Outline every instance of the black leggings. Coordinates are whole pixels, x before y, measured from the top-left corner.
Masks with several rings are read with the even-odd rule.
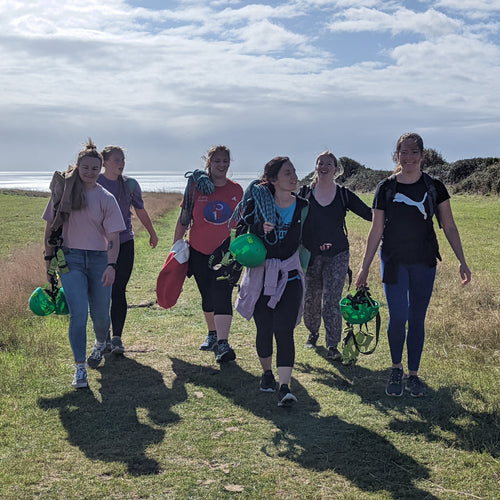
[[[232,300],[232,286],[228,284],[227,280],[216,280],[216,274],[208,265],[209,256],[190,248],[189,267],[189,274],[194,276],[198,288],[202,299],[202,310],[207,313],[213,312],[216,315],[233,315]]]
[[[293,279],[287,283],[285,290],[279,302],[274,309],[268,307],[269,296],[261,295],[256,304],[253,316],[257,328],[256,345],[259,358],[266,358],[272,355],[273,351],[273,334],[276,339],[277,350],[276,363],[277,367],[284,366],[290,367],[294,366],[295,352],[294,338],[293,336],[303,292],[302,283],[300,279]]]
[[[121,337],[126,318],[127,312],[126,287],[132,272],[134,261],[134,240],[132,239],[120,245],[120,249],[116,265],[115,281],[112,286],[111,299],[111,317],[113,336],[117,336]]]

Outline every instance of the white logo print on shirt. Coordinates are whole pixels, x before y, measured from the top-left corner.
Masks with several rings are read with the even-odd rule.
[[[401,202],[406,204],[410,206],[415,206],[423,215],[425,221],[427,218],[427,214],[425,210],[424,203],[426,199],[427,195],[427,192],[426,192],[421,202],[417,202],[411,199],[405,195],[401,193],[397,193],[394,197],[393,202]]]

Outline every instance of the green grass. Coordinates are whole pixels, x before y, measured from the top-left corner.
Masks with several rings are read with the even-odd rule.
[[[218,367],[212,354],[198,350],[206,332],[195,282],[188,278],[178,304],[167,312],[154,304],[156,278],[170,247],[176,214],[172,212],[155,222],[160,239],[159,247],[150,250],[145,233],[137,235],[136,262],[129,288],[130,307],[124,335],[127,352],[123,358],[108,357],[100,369],[89,372],[90,390],[73,390],[70,385],[72,377],[71,352],[67,339],[67,317],[19,318],[19,334],[25,340],[18,349],[0,351],[0,498],[139,498],[352,499],[427,499],[497,498],[500,469],[498,461],[498,324],[493,323],[499,300],[487,306],[492,331],[480,333],[489,340],[483,350],[467,336],[469,310],[459,306],[462,294],[467,293],[473,310],[484,289],[491,289],[499,274],[478,276],[479,285],[469,291],[459,286],[455,263],[445,251],[428,320],[428,335],[421,370],[432,391],[427,399],[387,398],[383,393],[390,358],[384,332],[376,352],[351,368],[327,361],[325,349],[307,350],[302,347],[308,335],[302,324],[296,330],[297,359],[292,385],[300,403],[290,411],[277,408],[275,395],[258,392],[260,369],[255,350],[255,326],[235,314],[230,340],[238,356],[236,363]],[[498,207],[497,199],[457,197],[453,207],[467,252],[480,254],[479,239],[472,236],[482,212],[486,218]],[[354,217],[348,221],[355,271],[358,266],[369,224]],[[383,299],[376,267],[371,274],[373,295]],[[489,228],[493,247],[499,247],[498,235]],[[470,224],[462,218],[477,211],[478,218]],[[383,329],[386,324],[386,311],[382,300]]]
[[[41,217],[48,202],[49,197],[31,196],[29,193],[17,195],[5,192],[0,192],[0,207],[7,207],[0,214],[0,226],[2,229],[0,233],[0,257],[4,258],[11,255],[14,250],[20,247],[23,248],[34,242],[38,242],[42,241],[45,228],[45,224],[42,220]]]

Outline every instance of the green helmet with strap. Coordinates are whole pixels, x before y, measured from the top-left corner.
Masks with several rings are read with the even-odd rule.
[[[242,265],[250,268],[257,267],[263,263],[266,257],[267,251],[263,243],[259,237],[251,233],[245,233],[234,239],[231,243],[229,249],[234,258]]]
[[[69,309],[66,300],[64,289],[61,287],[58,291],[55,297],[55,311],[54,311],[56,315],[64,315],[69,314]]]
[[[367,323],[371,320],[376,317],[379,310],[380,304],[369,295],[368,287],[362,287],[353,295],[349,293],[346,297],[342,298],[340,302],[340,310],[343,317],[346,322],[352,324],[362,324]]]
[[[29,306],[32,312],[39,316],[46,316],[54,312],[56,307],[53,299],[49,292],[44,288],[38,287],[31,295],[29,299]]]

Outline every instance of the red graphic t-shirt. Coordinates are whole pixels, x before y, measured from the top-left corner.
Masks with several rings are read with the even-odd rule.
[[[223,187],[215,187],[215,191],[209,195],[204,195],[197,191],[195,197],[192,219],[192,223],[189,234],[189,244],[196,250],[206,255],[212,254],[230,235],[230,231],[228,226],[228,222],[235,208],[242,198],[243,194],[243,190],[240,185],[228,179],[227,182]]]

